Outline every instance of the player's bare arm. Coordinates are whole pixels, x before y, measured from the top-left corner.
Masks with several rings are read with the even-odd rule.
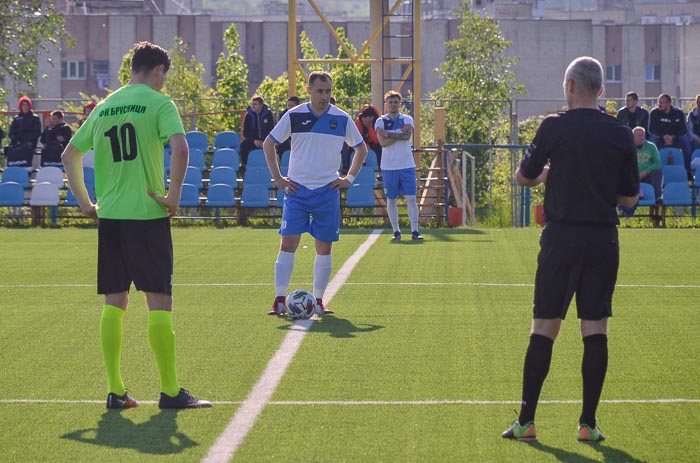
[[[355,147],[355,155],[352,163],[346,176],[337,179],[330,183],[331,188],[335,190],[343,188],[349,188],[353,183],[355,178],[358,174],[364,163],[368,152],[365,144],[361,143],[359,146]]]
[[[97,217],[95,205],[90,200],[84,181],[84,177],[82,161],[83,154],[76,147],[69,143],[66,147],[61,157],[65,170],[69,185],[81,209],[81,211],[86,217],[96,219]]]
[[[268,135],[263,143],[263,150],[266,158],[266,162],[274,182],[278,189],[282,190],[286,194],[295,193],[297,189],[297,184],[292,181],[287,177],[282,176],[281,170],[279,164],[277,155],[275,149],[275,140]]]

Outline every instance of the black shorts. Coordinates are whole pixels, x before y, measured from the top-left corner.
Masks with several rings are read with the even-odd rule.
[[[170,221],[168,217],[160,219],[146,220],[133,220],[99,219],[98,230],[98,260],[97,285],[99,294],[110,294],[128,291],[133,280],[138,291],[168,294],[172,294],[173,250],[170,229]]]
[[[540,241],[541,248],[538,257],[533,310],[534,318],[548,319],[565,318],[570,303],[575,292],[578,318],[586,320],[597,320],[612,316],[612,300],[619,264],[619,246],[616,227],[574,226],[548,225],[543,232]]]

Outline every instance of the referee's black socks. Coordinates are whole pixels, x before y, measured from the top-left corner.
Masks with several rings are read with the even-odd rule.
[[[596,420],[595,415],[600,398],[606,374],[608,362],[608,356],[607,335],[603,334],[595,334],[583,338],[584,350],[582,362],[583,394],[583,403],[582,412],[579,423],[595,428],[596,424]]]
[[[518,422],[522,425],[534,420],[535,413],[542,386],[546,378],[549,371],[552,356],[553,340],[545,336],[534,334],[531,334],[529,344],[525,358],[524,366],[523,381],[522,404]]]

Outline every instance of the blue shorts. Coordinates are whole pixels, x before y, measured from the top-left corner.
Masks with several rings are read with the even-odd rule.
[[[340,212],[340,194],[327,185],[317,189],[311,190],[299,185],[296,192],[292,194],[285,195],[282,217],[282,222],[279,233],[283,235],[298,235],[307,232],[319,241],[328,242],[334,242],[339,240],[339,230],[341,217]]]
[[[385,196],[389,199],[396,199],[399,195],[410,196],[415,196],[417,192],[416,176],[416,172],[415,168],[405,168],[407,169],[389,170],[382,170],[382,178]]]

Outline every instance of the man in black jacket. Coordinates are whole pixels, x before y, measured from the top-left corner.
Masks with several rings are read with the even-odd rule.
[[[262,149],[263,143],[267,136],[276,124],[272,113],[264,102],[263,98],[259,96],[254,96],[251,101],[251,105],[247,108],[247,112],[244,121],[243,135],[245,139],[241,143],[241,150],[240,154],[241,162],[241,170],[245,170],[250,152],[255,149]]]
[[[44,131],[41,136],[40,140],[43,145],[41,157],[41,166],[51,166],[62,167],[61,155],[72,135],[72,131],[70,127],[65,124],[63,120],[63,111],[56,110],[51,113],[51,123]]]
[[[18,166],[28,168],[32,168],[32,158],[41,134],[41,122],[39,117],[32,112],[32,101],[28,96],[24,96],[19,99],[19,113],[12,122],[9,131],[10,145],[5,151],[7,158],[7,166]]]
[[[657,145],[659,150],[665,147],[673,147],[682,149],[686,170],[690,171],[690,157],[691,153],[690,140],[688,136],[687,131],[685,116],[682,110],[671,105],[671,96],[663,92],[658,98],[657,107],[651,110],[649,120],[649,140]]]
[[[639,126],[644,128],[647,132],[649,125],[649,114],[647,110],[642,107],[638,106],[638,94],[634,91],[626,93],[625,107],[619,110],[616,117],[631,129]]]

